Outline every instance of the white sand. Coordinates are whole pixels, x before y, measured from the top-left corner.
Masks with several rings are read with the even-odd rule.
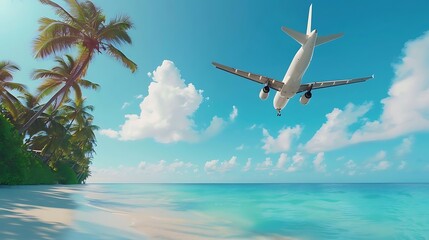
[[[56,186],[52,187],[46,186],[35,186],[0,188],[0,239],[4,240],[15,239],[111,239],[234,239],[250,239],[241,230],[233,228],[231,222],[237,219],[224,219],[199,212],[191,211],[176,211],[168,208],[152,207],[151,202],[144,202],[144,199],[127,199],[104,192],[99,185],[90,186]],[[271,236],[251,236],[252,239],[292,239],[281,236],[269,235]],[[157,204],[162,204],[163,199],[159,199]]]

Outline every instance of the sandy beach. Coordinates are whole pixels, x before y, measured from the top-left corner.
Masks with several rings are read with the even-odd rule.
[[[48,240],[61,239],[205,239],[241,239],[244,233],[234,228],[231,221],[244,221],[237,219],[228,219],[195,211],[178,211],[159,207],[167,203],[167,199],[156,199],[156,205],[153,198],[144,199],[140,198],[127,198],[107,192],[99,185],[85,185],[81,186],[30,186],[0,187],[0,239],[6,240],[23,239],[44,239]],[[252,239],[293,239],[275,235],[265,236],[254,235]]]

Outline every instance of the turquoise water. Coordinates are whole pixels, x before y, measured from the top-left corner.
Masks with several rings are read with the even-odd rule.
[[[65,235],[56,235],[69,239],[90,239],[95,236],[88,233],[104,233],[112,231],[90,222],[84,214],[93,211],[92,216],[100,209],[109,209],[113,211],[134,212],[144,209],[162,209],[181,217],[183,221],[174,228],[170,227],[168,238],[175,239],[175,233],[184,233],[180,229],[186,227],[186,238],[204,239],[213,238],[244,239],[256,238],[261,239],[280,239],[284,238],[301,239],[429,239],[429,184],[87,184],[89,185],[69,187],[76,192],[59,197],[57,201],[44,202],[44,207],[53,204],[59,208],[59,201],[68,201],[69,207],[79,212],[73,225]],[[20,189],[24,192],[31,192],[32,187],[0,188],[0,208],[7,208],[8,191],[16,191]],[[137,239],[136,235],[123,232],[110,239]],[[54,187],[35,186],[39,190],[34,192],[52,191]],[[2,219],[0,214],[0,222],[3,227],[8,225],[7,219]],[[157,234],[155,238],[162,239],[167,237]],[[150,239],[155,236],[148,234],[145,238]],[[149,221],[143,218],[142,226]],[[6,235],[2,235],[0,230],[0,238],[5,239]],[[212,229],[222,229],[219,233]]]

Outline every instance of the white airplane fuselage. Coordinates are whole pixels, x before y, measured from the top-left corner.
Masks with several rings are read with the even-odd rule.
[[[300,87],[302,78],[306,71],[311,61],[313,55],[316,42],[317,38],[317,30],[313,30],[308,36],[307,40],[296,53],[283,79],[284,84],[281,91],[278,91],[275,95],[273,102],[274,108],[279,112],[285,107],[291,97],[292,97],[296,94]]]

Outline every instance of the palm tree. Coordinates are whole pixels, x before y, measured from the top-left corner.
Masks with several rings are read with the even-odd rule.
[[[67,54],[64,59],[60,57],[56,57],[55,60],[59,66],[54,67],[50,70],[42,69],[35,70],[33,74],[33,79],[46,79],[38,88],[39,98],[42,98],[46,96],[59,89],[61,86],[66,84],[68,79],[70,79],[70,75],[73,70],[76,66],[76,62],[71,55]],[[55,104],[58,106],[62,104],[65,100],[69,99],[70,90],[73,89],[75,96],[75,100],[82,101],[82,92],[81,87],[90,88],[94,90],[98,90],[100,86],[87,80],[81,78],[77,78],[73,83],[70,88],[66,90],[64,94],[60,95],[63,97]]]
[[[19,70],[18,66],[10,62],[6,61],[0,61],[0,103],[8,110],[11,115],[13,119],[16,119],[18,113],[15,104],[20,101],[9,91],[16,90],[20,92],[25,93],[26,91],[25,86],[22,84],[12,82],[13,78],[12,72]]]
[[[21,99],[16,105],[18,112],[18,116],[14,122],[13,122],[17,129],[21,128],[41,107],[39,103],[39,99],[36,95],[32,95],[31,93],[27,92],[22,95],[17,97]],[[45,124],[40,116],[31,126],[31,127],[27,129],[26,134],[29,139],[36,134],[45,128]]]
[[[48,56],[71,48],[77,45],[78,49],[78,58],[77,63],[70,73],[70,77],[65,84],[20,130],[22,134],[49,105],[67,91],[74,83],[78,79],[84,76],[89,64],[95,53],[101,53],[105,52],[121,62],[133,72],[137,69],[137,65],[132,61],[115,46],[125,43],[132,44],[131,39],[127,32],[133,26],[128,16],[116,17],[106,24],[105,23],[106,18],[100,9],[94,5],[91,1],[80,2],[77,0],[71,0],[67,1],[70,8],[70,12],[51,0],[40,0],[42,3],[53,7],[60,20],[45,18],[40,18],[39,36],[34,43],[34,49],[36,58],[43,58]]]
[[[93,119],[93,115],[88,112],[94,110],[94,106],[90,105],[85,105],[85,99],[77,99],[73,102],[72,102],[68,105],[64,105],[63,107],[65,114],[65,115],[70,122],[66,129],[67,129],[68,132],[70,128],[75,121],[79,124],[84,124],[84,122],[88,119]]]
[[[40,131],[32,136],[27,143],[28,147],[34,151],[39,153],[42,158],[52,167],[54,163],[48,160],[57,159],[56,154],[60,152],[60,150],[67,148],[67,142],[62,140],[69,135],[69,134],[64,126],[67,121],[63,113],[62,109],[55,110],[52,106],[49,107],[47,112],[42,114],[39,120],[44,123],[43,128],[38,130]]]

